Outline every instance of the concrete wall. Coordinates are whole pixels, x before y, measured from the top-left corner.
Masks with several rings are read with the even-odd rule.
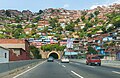
[[[15,71],[28,66],[32,64],[38,64],[40,62],[45,61],[42,59],[37,60],[39,59],[35,60],[31,60],[19,61],[18,61],[6,63],[1,63],[0,66],[0,78],[6,75],[8,75],[12,72],[16,72]]]
[[[24,51],[26,50],[20,49],[18,50],[20,51],[15,52],[14,49],[10,49],[10,53],[9,56],[10,54],[10,59],[8,60],[12,61],[25,60],[30,60],[31,59],[29,55],[29,52]],[[17,54],[17,52],[18,52],[18,53]]]
[[[9,62],[9,50],[8,50],[4,48],[0,47],[0,63],[4,63]]]

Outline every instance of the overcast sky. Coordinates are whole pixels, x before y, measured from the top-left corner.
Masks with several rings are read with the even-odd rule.
[[[79,10],[88,9],[92,9],[99,5],[100,6],[104,5],[105,6],[115,3],[119,3],[120,5],[120,0],[1,0],[0,3],[0,9],[14,9],[22,11],[23,10],[30,10],[34,12],[38,12],[40,9],[43,10],[49,8],[63,8],[71,10]]]

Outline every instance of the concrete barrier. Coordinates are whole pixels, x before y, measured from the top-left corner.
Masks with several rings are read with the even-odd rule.
[[[101,60],[101,64],[104,66],[115,67],[120,68],[120,61],[114,60]],[[86,63],[86,59],[69,59],[72,61],[83,63],[85,64]]]
[[[0,73],[6,72],[9,68],[9,64],[7,63],[3,63],[5,64],[0,64]]]
[[[106,66],[116,66],[120,68],[120,61],[114,60],[102,60],[101,63]]]
[[[20,69],[24,68],[30,65],[34,64],[34,65],[39,63],[40,62],[45,61],[42,59],[38,59],[36,60],[32,60],[18,61],[6,63],[1,63],[0,66],[0,78],[6,75],[8,75],[13,72],[15,72]]]

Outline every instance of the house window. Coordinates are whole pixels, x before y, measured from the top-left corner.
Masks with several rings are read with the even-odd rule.
[[[5,53],[5,58],[7,58],[7,53]]]

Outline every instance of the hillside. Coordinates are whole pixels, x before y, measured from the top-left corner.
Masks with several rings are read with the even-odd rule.
[[[109,28],[109,24],[110,26],[117,23],[118,23],[117,25],[119,25],[118,21],[119,21],[119,16],[118,16],[120,12],[120,4],[112,4],[114,5],[106,6],[101,6],[103,7],[98,6],[97,8],[89,10],[67,10],[62,8],[56,9],[51,8],[43,10],[39,10],[39,12],[34,13],[28,10],[23,10],[22,12],[17,10],[0,10],[0,38],[38,38],[42,35],[39,34],[45,33],[48,35],[53,35],[50,33],[55,33],[55,35],[54,36],[58,38],[67,36],[70,34],[75,37],[77,34],[77,36],[81,36],[81,32],[83,33],[87,33],[87,36],[91,37],[93,35],[99,32],[105,33],[108,32],[112,32],[104,28]],[[117,21],[115,21],[115,17],[113,20],[114,15],[116,17]],[[116,26],[118,27],[120,26]],[[112,27],[111,29],[113,29]],[[82,30],[83,28],[83,32]],[[66,33],[67,32],[69,33]]]

